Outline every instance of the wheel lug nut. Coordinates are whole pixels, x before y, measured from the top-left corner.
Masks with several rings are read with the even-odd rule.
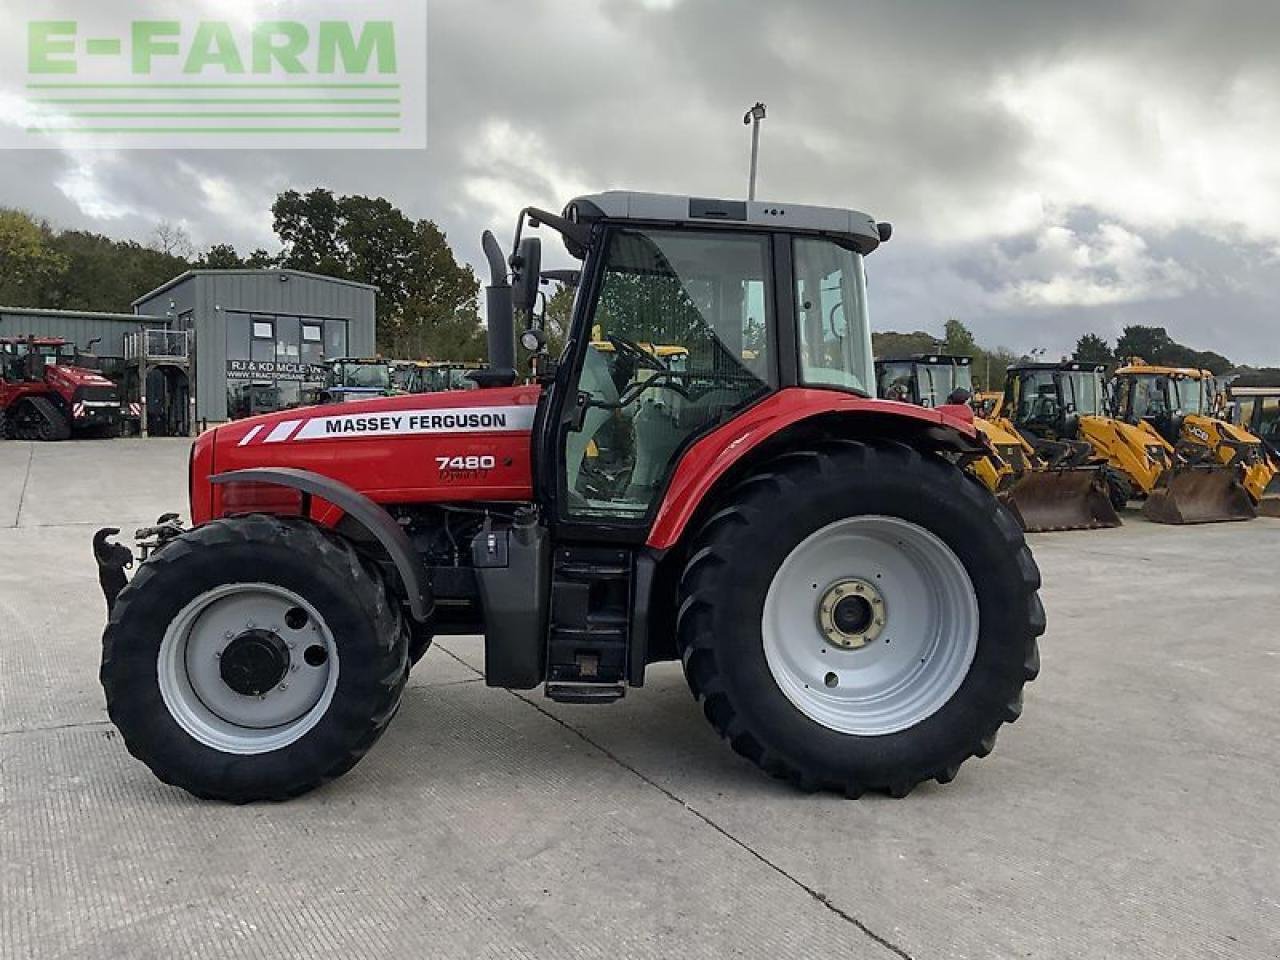
[[[288,686],[288,682],[283,682],[279,684],[278,689],[282,691],[287,690]]]

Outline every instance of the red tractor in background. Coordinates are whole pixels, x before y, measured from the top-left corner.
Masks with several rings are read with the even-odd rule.
[[[3,415],[4,435],[7,439],[50,441],[66,440],[76,432],[94,433],[101,436],[116,436],[119,432],[121,419],[120,394],[115,383],[84,365],[85,361],[72,343],[62,339],[30,336],[21,338],[0,338],[0,411]]]
[[[161,779],[200,796],[236,802],[293,798],[349,770],[377,740],[398,709],[408,673],[435,636],[483,634],[486,684],[520,690],[543,685],[547,698],[569,704],[607,704],[644,685],[648,664],[678,659],[708,721],[744,758],[804,789],[905,794],[923,780],[950,781],[969,757],[989,754],[1000,726],[1020,716],[1022,687],[1038,673],[1037,637],[1045,630],[1038,571],[1015,518],[957,465],[981,448],[972,423],[940,411],[876,399],[863,258],[890,237],[890,227],[852,210],[611,191],[574,200],[561,216],[529,207],[520,214],[511,260],[487,232],[489,367],[471,374],[479,389],[384,397],[258,416],[204,432],[194,444],[189,470],[191,530],[169,515],[139,535],[143,563],[126,583],[130,552],[97,533],[94,546],[109,610],[100,675],[110,716],[128,749]],[[562,355],[548,356],[539,303],[541,244],[525,227],[555,229],[582,267]],[[530,320],[519,341],[532,356],[532,378],[516,382],[514,310]],[[644,343],[684,349],[682,364],[665,364]]]

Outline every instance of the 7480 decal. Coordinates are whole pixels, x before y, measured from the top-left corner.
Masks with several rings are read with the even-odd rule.
[[[493,469],[496,465],[496,457],[489,455],[476,455],[472,456],[436,456],[440,472],[472,471]]]

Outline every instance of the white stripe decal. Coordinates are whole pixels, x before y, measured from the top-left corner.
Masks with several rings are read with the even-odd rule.
[[[376,413],[317,417],[308,420],[292,439],[305,440],[353,436],[375,437],[380,436],[492,433],[497,432],[528,432],[532,427],[536,407],[529,405],[517,405],[438,409],[430,408],[399,410]]]
[[[285,441],[303,421],[299,420],[290,420],[279,423],[263,441],[265,443],[276,443]]]
[[[242,439],[237,446],[245,446],[252,442],[253,440],[264,427],[261,425],[257,425],[252,428]]]

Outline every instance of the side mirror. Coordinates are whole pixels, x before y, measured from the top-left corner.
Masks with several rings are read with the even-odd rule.
[[[527,237],[521,240],[519,247],[511,262],[514,273],[513,294],[514,307],[532,317],[535,310],[541,282],[541,240],[536,237]]]

